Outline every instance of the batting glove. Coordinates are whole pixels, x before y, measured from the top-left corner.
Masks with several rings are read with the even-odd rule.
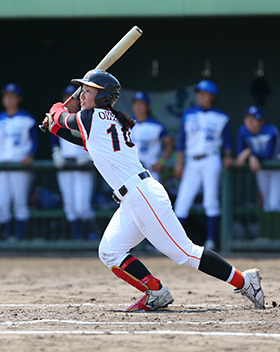
[[[63,103],[59,102],[59,103],[54,104],[51,108],[49,112],[50,114],[53,118],[56,124],[62,127],[64,127],[59,124],[59,118],[61,115],[61,114],[65,112],[68,113],[67,109],[64,107]]]
[[[60,128],[60,126],[55,123],[55,122],[49,113],[47,113],[43,122],[44,126],[47,127],[50,132],[56,135],[57,135],[57,133]]]

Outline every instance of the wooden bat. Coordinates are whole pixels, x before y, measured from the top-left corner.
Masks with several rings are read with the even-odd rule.
[[[122,38],[107,54],[99,63],[94,69],[101,69],[105,71],[110,67],[136,42],[136,40],[142,35],[143,31],[139,27],[135,26],[122,37]],[[81,90],[81,85],[63,104],[65,107],[69,105],[70,102],[76,98],[79,94]],[[38,127],[44,132],[48,129],[42,124]]]

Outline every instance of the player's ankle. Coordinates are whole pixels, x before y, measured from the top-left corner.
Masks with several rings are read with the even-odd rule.
[[[149,276],[144,277],[140,282],[146,285],[149,289],[150,290],[159,290],[163,287],[159,279],[156,278],[151,275],[147,275]]]

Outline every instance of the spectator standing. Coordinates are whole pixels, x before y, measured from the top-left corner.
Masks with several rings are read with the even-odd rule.
[[[280,211],[280,170],[264,170],[261,165],[261,161],[275,158],[279,148],[279,132],[276,126],[267,123],[261,108],[257,106],[251,106],[245,111],[244,124],[238,129],[237,148],[237,154],[236,165],[240,167],[244,166],[245,162],[248,161],[250,170],[255,173],[257,182],[262,198],[263,207],[264,211]]]
[[[2,90],[2,104],[5,110],[0,113],[0,161],[2,165],[6,163],[21,163],[23,167],[31,165],[38,147],[38,139],[36,121],[28,112],[20,109],[20,105],[23,99],[21,87],[17,84],[13,83],[8,83]],[[31,179],[31,171],[20,170],[18,171],[0,171],[0,222],[4,236],[8,240],[14,239],[19,240],[23,239],[26,232],[27,224],[29,217],[29,212],[28,201]],[[15,221],[15,227],[12,222],[11,205],[13,209]]]
[[[219,198],[220,182],[220,178],[222,167],[221,153],[220,149],[224,145],[224,155],[223,163],[224,167],[230,167],[233,161],[231,156],[232,152],[232,144],[229,117],[223,112],[214,107],[218,94],[218,87],[213,81],[207,80],[202,80],[196,85],[197,99],[197,105],[184,111],[183,116],[178,143],[175,168],[175,175],[181,179],[177,196],[175,203],[175,212],[180,221],[184,225],[189,214],[190,209],[201,187],[203,192],[203,204],[207,218],[207,234],[205,244],[205,248],[214,250],[216,245],[217,234],[219,230],[220,206]]]
[[[94,185],[94,173],[90,170],[62,170],[57,172],[57,179],[62,198],[64,211],[72,233],[73,240],[79,240],[83,239],[83,232],[87,233],[88,239],[93,240],[98,239],[95,230],[95,214],[92,205],[92,201]],[[59,170],[67,165],[71,165],[78,168],[87,165],[92,165],[91,159],[83,147],[73,144],[62,138],[52,135],[51,142],[52,152],[52,156],[54,164]],[[68,85],[62,93],[62,98],[64,102],[74,93],[77,88],[75,85]],[[68,106],[69,112],[74,113],[80,109],[79,99],[74,99]]]

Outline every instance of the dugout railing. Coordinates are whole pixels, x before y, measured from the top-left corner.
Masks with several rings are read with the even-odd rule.
[[[27,170],[31,172],[32,178],[29,199],[30,217],[26,234],[23,240],[19,241],[12,239],[6,240],[2,231],[0,231],[0,250],[63,250],[95,250],[97,249],[100,238],[91,238],[89,232],[84,227],[82,230],[82,239],[77,241],[72,239],[69,225],[66,220],[62,205],[61,195],[58,186],[56,173],[59,171],[77,170],[77,164],[69,164],[61,169],[55,168],[51,160],[37,160],[31,165],[24,168],[21,164],[13,163],[0,163],[0,171],[14,171]],[[99,175],[93,165],[80,166],[78,170],[92,171],[96,190],[94,194],[95,199],[91,200],[95,203],[94,209],[96,218],[94,232],[101,236],[110,218],[114,212],[117,206],[111,197],[111,191]]]
[[[280,251],[280,212],[265,212],[262,208],[262,199],[257,186],[255,175],[249,170],[248,165],[242,168],[231,167],[233,168],[223,170],[221,188],[221,202],[222,208],[220,242],[220,250],[224,252],[243,251]],[[268,160],[261,163],[263,169],[274,170],[280,170],[280,160]]]
[[[111,190],[102,179],[93,165],[80,167],[79,170],[92,170],[96,185],[93,200],[93,205],[96,216],[96,231],[100,238],[90,239],[85,231],[82,240],[78,241],[72,240],[69,227],[62,208],[62,202],[56,176],[57,170],[51,160],[38,160],[28,167],[13,163],[0,164],[0,171],[29,170],[32,174],[32,182],[29,199],[30,213],[30,218],[26,235],[22,241],[7,241],[0,232],[0,251],[19,250],[62,250],[96,250],[101,236],[118,205],[111,198]],[[258,189],[255,177],[247,167],[241,168],[233,168],[223,170],[221,182],[221,223],[219,247],[222,252],[245,251],[280,251],[280,212],[267,213],[262,210],[260,202]],[[280,169],[280,160],[263,162],[263,167],[269,169]],[[192,209],[192,213],[196,216],[202,216],[203,210]],[[67,165],[64,170],[77,170],[77,165]]]

